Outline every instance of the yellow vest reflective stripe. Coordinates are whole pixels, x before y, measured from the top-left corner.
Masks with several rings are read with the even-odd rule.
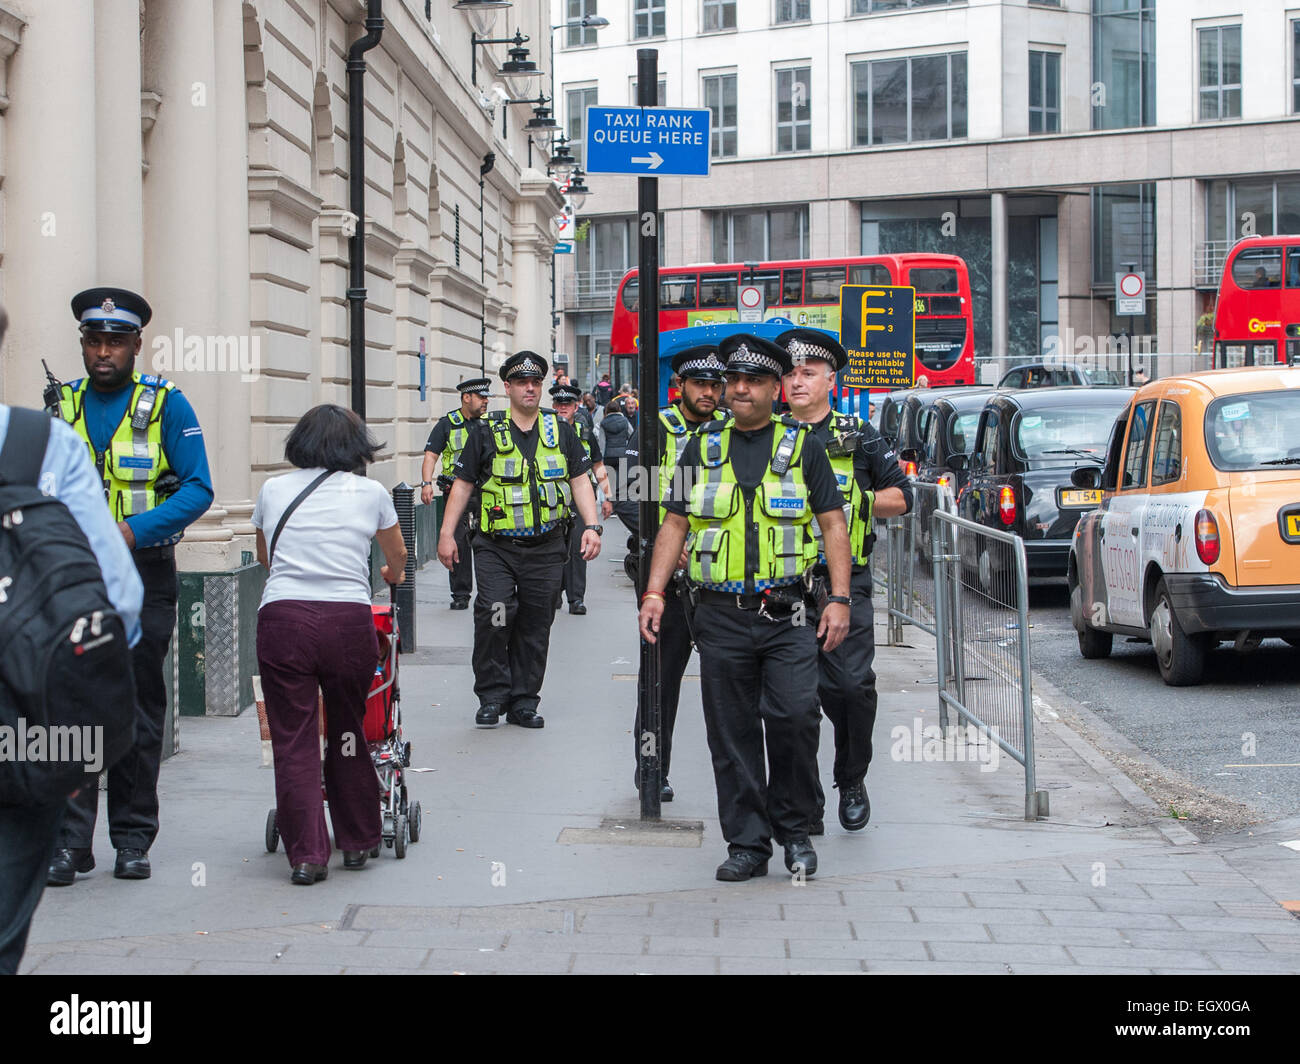
[[[817,560],[817,546],[811,530],[813,512],[800,465],[803,444],[809,429],[800,423],[774,416],[773,452],[759,485],[748,493],[737,483],[730,459],[731,424],[706,426],[699,434],[702,474],[690,490],[686,509],[691,532],[688,541],[690,579],[714,589],[742,593],[800,578]],[[747,535],[753,525],[754,535]]]
[[[162,419],[166,399],[175,386],[169,381],[152,377],[146,382],[138,372],[132,378],[134,385],[126,410],[105,451],[97,452],[91,440],[84,415],[85,395],[90,386],[88,378],[61,386],[60,415],[86,442],[91,458],[103,481],[110,512],[116,521],[151,510],[161,502],[156,493],[156,481],[170,469],[162,442]]]
[[[730,411],[724,410],[716,420],[693,426],[685,419],[675,404],[659,410],[659,418],[666,431],[666,441],[659,468],[658,488],[660,505],[659,522],[663,525],[666,512],[664,502],[667,498],[677,464],[688,440],[704,425],[724,422],[730,418]]]
[[[448,476],[452,475],[452,469],[468,439],[470,426],[462,411],[456,410],[447,415],[453,427],[449,434],[447,443],[441,456],[441,461],[443,473]]]
[[[532,462],[526,460],[512,438],[508,411],[497,411],[487,416],[488,434],[493,446],[491,472],[481,491],[480,529],[485,532],[500,534],[536,534],[541,527],[566,518],[570,513],[571,493],[567,460],[559,445],[559,418],[552,412],[542,412],[538,418],[539,435],[536,453]]]
[[[846,499],[846,514],[853,565],[865,565],[870,559],[865,547],[867,537],[871,534],[873,527],[874,492],[864,492],[853,472],[853,455],[830,456],[830,462],[836,477],[838,487]],[[855,416],[833,411],[829,430],[833,438],[843,433],[858,432],[862,431],[862,422]],[[815,533],[820,547],[822,535],[818,526]]]

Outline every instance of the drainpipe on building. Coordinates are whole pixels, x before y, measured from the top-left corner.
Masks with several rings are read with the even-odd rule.
[[[480,283],[485,285],[485,259],[486,255],[484,191],[486,177],[495,167],[495,153],[490,151],[484,155],[481,163],[479,184],[480,194],[479,200],[480,220]],[[480,323],[481,327],[480,350],[480,373],[486,376],[486,306],[484,301],[481,305]]]
[[[350,322],[349,339],[350,347],[351,407],[364,422],[366,415],[366,390],[365,307],[367,295],[365,279],[364,77],[367,67],[364,54],[379,44],[385,25],[382,10],[382,0],[367,0],[367,12],[364,24],[367,32],[349,47],[347,63],[349,122],[349,184],[350,210],[356,219],[354,235],[349,239],[350,272],[347,293]]]

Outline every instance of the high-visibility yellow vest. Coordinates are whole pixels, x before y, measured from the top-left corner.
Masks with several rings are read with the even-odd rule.
[[[125,412],[105,451],[97,451],[91,441],[84,413],[85,395],[90,386],[88,378],[61,386],[60,417],[81,436],[103,481],[107,501],[113,518],[119,521],[151,510],[164,500],[155,492],[158,479],[170,470],[162,439],[162,418],[167,397],[176,387],[163,378],[133,373],[133,392]]]
[[[717,591],[749,593],[796,580],[817,562],[818,550],[811,528],[813,513],[800,462],[808,427],[792,419],[773,416],[773,454],[757,487],[747,491],[737,483],[730,459],[731,423],[711,423],[698,430],[701,473],[687,495],[689,574],[691,580]]]
[[[451,411],[447,416],[453,427],[449,433],[447,445],[441,455],[441,462],[444,475],[450,476],[456,462],[468,439],[470,427],[470,423],[461,410]]]
[[[866,547],[867,538],[873,530],[874,491],[863,491],[853,472],[853,458],[851,454],[830,456],[830,462],[835,474],[838,487],[847,500],[846,514],[853,565],[866,565],[870,559]],[[845,433],[861,432],[862,421],[854,415],[833,411],[829,428],[833,438]],[[814,520],[816,539],[821,547],[821,531]]]
[[[688,440],[702,425],[693,425],[685,419],[675,404],[659,410],[659,420],[666,430],[666,442],[660,459],[658,483],[659,521],[663,525],[666,511],[664,504],[668,496],[677,464]],[[730,410],[721,410],[717,420],[701,424],[712,424],[728,420],[731,416]]]
[[[527,461],[511,437],[509,411],[495,411],[484,418],[493,448],[490,476],[483,485],[479,527],[484,532],[503,535],[532,535],[569,516],[572,497],[567,460],[559,445],[559,417],[551,411],[542,412],[538,417],[539,437],[534,460]]]
[[[590,432],[584,420],[576,416],[569,423],[583,447],[588,459],[592,459],[592,448]],[[595,489],[599,485],[594,468],[588,470],[587,476]]]

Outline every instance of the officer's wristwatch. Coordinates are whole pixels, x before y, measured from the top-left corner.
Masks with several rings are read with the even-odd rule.
[[[852,602],[851,597],[835,595],[829,595],[827,598],[827,602],[851,606]]]
[[[421,481],[420,483],[420,487],[431,486],[435,485],[433,481]]]
[[[585,530],[595,531],[598,536],[603,536],[603,525],[596,524],[598,525],[586,525]]]

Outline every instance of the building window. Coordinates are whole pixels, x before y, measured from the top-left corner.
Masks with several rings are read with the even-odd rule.
[[[1113,285],[1115,273],[1128,268],[1145,271],[1148,286],[1155,287],[1155,183],[1095,186],[1091,191],[1093,227],[1093,284],[1108,286]]]
[[[634,25],[633,34],[635,39],[663,37],[666,33],[666,0],[633,0]]]
[[[1216,180],[1209,183],[1206,193],[1206,232],[1208,241],[1219,243],[1224,252],[1239,238],[1250,235],[1274,235],[1300,232],[1300,177],[1273,179]]]
[[[1198,117],[1201,121],[1237,118],[1241,117],[1241,26],[1223,26],[1198,29],[1199,81],[1199,106]]]
[[[810,67],[800,67],[776,71],[776,152],[808,151],[811,147]]]
[[[868,14],[912,8],[931,7],[956,2],[956,0],[852,0],[851,14]],[[1048,3],[1055,0],[1047,0]]]
[[[597,29],[590,27],[585,28],[579,25],[566,25],[566,48],[593,46],[597,44]],[[597,14],[597,0],[566,0],[566,22],[572,23]]]
[[[567,117],[567,133],[570,143],[570,150],[580,166],[585,145],[585,114],[587,107],[597,105],[597,87],[586,88],[567,89],[565,93],[565,113]]]
[[[736,0],[703,0],[701,28],[702,33],[715,32],[736,29]]]
[[[774,24],[780,24],[810,20],[810,0],[775,0]]]
[[[737,153],[737,75],[735,73],[703,77],[703,103],[711,111],[711,135],[710,152],[712,158],[734,157]]]
[[[657,106],[663,107],[666,106],[666,75],[661,75],[658,80],[657,85]],[[638,78],[629,79],[630,103],[633,107],[638,105]]]
[[[1060,132],[1060,53],[1030,50],[1029,55],[1029,133]]]
[[[1154,125],[1156,121],[1155,68],[1155,0],[1092,0],[1093,17],[1092,87],[1091,92],[1093,129],[1117,129]]]
[[[852,65],[854,100],[854,145],[859,146],[963,138],[967,135],[967,87],[966,52],[856,63]]]
[[[809,253],[808,220],[808,206],[722,212],[714,213],[712,220],[713,240],[713,261],[720,262],[795,260],[807,258]]]

